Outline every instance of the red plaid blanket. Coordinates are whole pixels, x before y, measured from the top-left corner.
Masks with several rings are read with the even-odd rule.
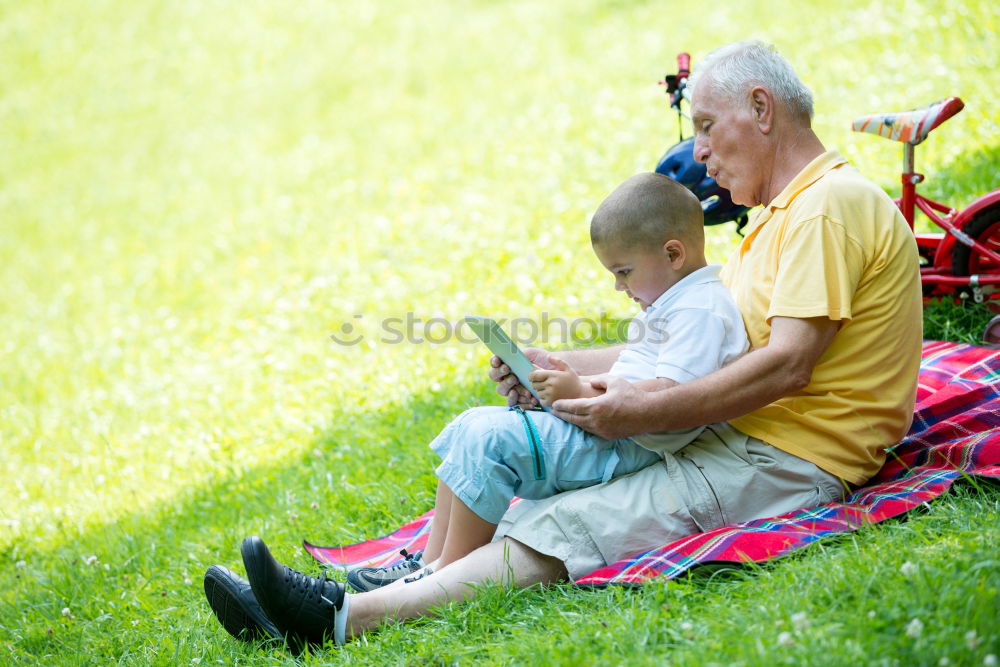
[[[580,585],[636,585],[658,576],[673,578],[697,565],[709,562],[758,562],[773,559],[834,534],[852,531],[863,525],[880,522],[902,514],[944,493],[956,478],[971,475],[1000,478],[1000,351],[947,342],[924,342],[914,420],[908,436],[889,451],[887,462],[876,476],[842,503],[832,503],[771,518],[741,523],[690,536],[596,571],[576,581]],[[336,566],[387,565],[400,560],[399,550],[417,551],[425,547],[432,510],[385,537],[343,547],[318,547],[303,541],[305,549],[320,562]]]

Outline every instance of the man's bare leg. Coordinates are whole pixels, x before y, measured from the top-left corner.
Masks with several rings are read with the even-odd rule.
[[[511,538],[505,538],[481,547],[464,557],[424,578],[399,587],[391,586],[369,592],[352,595],[347,620],[347,638],[353,637],[378,627],[388,620],[403,620],[427,615],[432,608],[454,601],[463,601],[476,596],[475,585],[491,581],[525,587],[538,583],[546,584],[564,580],[567,575],[564,564],[556,558],[544,555]]]

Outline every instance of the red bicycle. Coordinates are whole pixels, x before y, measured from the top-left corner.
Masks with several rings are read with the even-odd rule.
[[[871,133],[903,143],[902,196],[895,200],[912,230],[917,208],[944,232],[916,235],[921,265],[920,271],[925,300],[936,297],[969,298],[978,303],[988,300],[1000,300],[1000,189],[980,197],[963,209],[958,210],[922,196],[916,192],[916,186],[926,178],[914,170],[915,147],[927,138],[930,132],[963,109],[965,104],[956,96],[919,109],[897,113],[872,114],[855,120],[852,127],[855,131]],[[728,193],[707,176],[704,166],[695,162],[692,155],[693,138],[684,139],[682,129],[681,140],[664,154],[655,170],[677,180],[693,191],[702,200],[707,225],[736,220],[738,233],[745,221],[746,208],[732,204]],[[667,76],[661,84],[666,86],[671,105],[678,113],[679,126],[683,113],[680,105],[687,96],[686,80],[689,74],[690,58],[687,53],[678,54],[678,72]]]
[[[856,119],[851,126],[854,131],[871,133],[903,143],[902,195],[896,201],[912,230],[916,208],[945,232],[915,235],[921,260],[921,277],[925,299],[942,296],[972,298],[976,303],[1000,298],[1000,189],[980,197],[963,209],[957,210],[916,193],[916,186],[925,179],[924,174],[916,173],[914,165],[915,147],[927,138],[930,132],[963,109],[965,104],[957,97],[951,97],[921,108],[905,112],[873,114]]]

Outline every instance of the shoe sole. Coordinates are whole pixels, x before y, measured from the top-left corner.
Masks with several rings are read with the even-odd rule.
[[[283,639],[280,635],[271,633],[265,626],[267,619],[257,617],[254,610],[249,610],[240,602],[240,588],[214,566],[206,573],[204,583],[205,593],[212,611],[227,632],[236,639],[249,642],[270,639]]]

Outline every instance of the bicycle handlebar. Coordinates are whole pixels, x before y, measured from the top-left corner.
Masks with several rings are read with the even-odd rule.
[[[670,105],[680,113],[680,104],[684,96],[684,91],[686,87],[686,81],[690,73],[690,55],[686,52],[682,52],[677,55],[677,61],[678,69],[677,74],[669,77],[668,93],[670,94]]]
[[[678,79],[686,78],[690,72],[690,55],[685,52],[677,54],[678,74]]]
[[[690,74],[690,55],[686,52],[682,52],[677,55],[677,65],[678,69],[676,74],[669,74],[665,76],[664,81],[660,82],[666,89],[670,102],[670,106],[678,112],[678,118],[680,130],[680,140],[684,140],[683,133],[683,128],[680,119],[683,114],[681,104],[685,97],[686,81]]]

